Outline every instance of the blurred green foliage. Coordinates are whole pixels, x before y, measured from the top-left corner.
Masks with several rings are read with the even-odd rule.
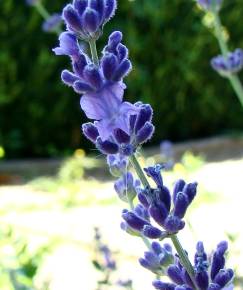
[[[155,110],[154,121],[157,129],[153,142],[158,143],[161,139],[179,140],[207,136],[233,130],[243,130],[242,109],[228,82],[216,74],[210,67],[209,62],[210,58],[218,53],[218,48],[212,32],[202,22],[204,14],[193,1],[181,0],[170,1],[164,0],[138,0],[132,1],[120,0],[116,17],[105,27],[104,36],[99,43],[99,50],[104,45],[110,32],[115,29],[123,31],[125,44],[129,47],[134,69],[126,81],[128,86],[125,98],[132,102],[140,100],[151,103]],[[6,151],[6,157],[56,156],[63,155],[80,146],[87,149],[93,146],[80,134],[80,124],[86,119],[79,107],[79,96],[60,82],[60,73],[62,69],[69,66],[69,60],[65,57],[55,57],[50,49],[57,45],[57,37],[53,34],[46,34],[41,31],[41,18],[35,10],[25,5],[24,1],[9,0],[1,2],[0,32],[1,39],[0,48],[0,142]],[[243,47],[243,30],[239,20],[243,12],[242,0],[225,1],[221,14],[223,23],[229,28],[231,47]],[[50,12],[59,12],[67,1],[62,0],[50,1],[42,1]]]

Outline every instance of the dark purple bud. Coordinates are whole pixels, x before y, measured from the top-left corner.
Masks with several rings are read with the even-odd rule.
[[[115,11],[117,7],[117,1],[115,0],[106,0],[105,3],[105,22],[109,21],[111,17],[113,17],[115,13]]]
[[[137,117],[135,125],[135,133],[136,133],[144,126],[146,122],[151,122],[152,118],[153,111],[151,106],[147,104],[148,105],[142,105],[142,106]]]
[[[124,144],[130,143],[130,136],[124,131],[118,128],[114,130],[113,134],[117,143],[121,144],[126,143]]]
[[[76,36],[69,32],[64,32],[60,34],[59,39],[59,47],[53,49],[54,53],[57,55],[67,55],[73,57],[77,58],[75,57],[79,56],[80,49],[79,46]]]
[[[148,177],[151,177],[158,187],[162,187],[163,185],[163,180],[162,176],[161,171],[163,168],[164,167],[160,164],[156,164],[155,166],[147,167],[149,168],[144,168],[144,170]]]
[[[224,255],[228,248],[228,244],[227,241],[223,241],[219,243],[217,247],[217,251],[220,255]]]
[[[137,115],[130,115],[129,120],[130,131],[133,132],[134,130],[135,124],[137,117]]]
[[[200,289],[201,290],[207,290],[209,285],[209,277],[207,271],[201,271],[203,272],[196,273],[195,278],[197,285]]]
[[[172,265],[168,267],[167,272],[168,275],[173,282],[179,285],[185,284],[184,283],[183,278],[181,276],[181,271],[179,267],[175,265]]]
[[[151,216],[159,225],[164,226],[164,223],[168,215],[168,211],[163,203],[155,203],[157,204],[152,204],[149,208],[149,212]]]
[[[71,86],[75,83],[74,82],[78,80],[78,77],[69,71],[67,70],[63,70],[61,74],[61,78],[64,83],[69,86]]]
[[[151,266],[151,268],[159,268],[160,266],[158,259],[158,257],[153,253],[149,251],[146,251],[144,254],[145,261],[146,259]]]
[[[155,129],[153,125],[149,122],[146,122],[144,126],[139,130],[137,134],[136,139],[137,144],[141,144],[146,142],[151,139]]]
[[[143,235],[151,239],[157,239],[163,236],[163,232],[157,228],[150,225],[145,225],[142,231]]]
[[[221,269],[214,279],[213,282],[220,285],[222,287],[223,287],[227,284],[233,279],[234,273],[232,269],[226,269],[228,270],[222,269]]]
[[[171,203],[171,197],[170,192],[168,188],[164,186],[160,187],[155,190],[156,195],[156,199],[164,204],[168,211],[170,211]]]
[[[219,273],[220,269],[223,269],[225,265],[225,259],[224,254],[222,254],[218,252],[217,253],[217,249],[216,251],[213,255],[211,267],[211,271],[210,275],[212,280],[214,280],[215,276]]]
[[[83,30],[82,24],[79,16],[76,10],[75,10],[71,4],[68,4],[63,10],[63,17],[65,21],[69,28],[73,31],[78,32]]]
[[[149,206],[149,204],[145,195],[141,192],[138,194],[138,198],[141,204],[146,208],[150,207]]]
[[[220,290],[221,289],[220,285],[213,283],[211,283],[208,288],[207,290]]]
[[[126,46],[120,43],[117,47],[119,61],[121,62],[123,60],[128,57],[128,50]]]
[[[126,212],[122,214],[123,219],[125,220],[130,227],[136,230],[141,231],[145,225],[149,225],[149,222],[139,217],[135,214],[132,212]]]
[[[153,287],[154,285],[155,289],[162,290],[175,290],[176,285],[171,283],[165,283],[161,281],[157,280],[153,282]]]
[[[88,64],[84,69],[83,74],[86,81],[90,83],[90,85],[97,89],[101,88],[101,87],[103,83],[102,77],[98,69],[95,65],[91,64]]]
[[[196,195],[197,191],[197,184],[198,186],[197,182],[192,183],[186,184],[184,188],[183,187],[183,192],[186,196],[187,195],[189,203],[190,204]]]
[[[105,0],[90,0],[90,7],[96,11],[99,17],[99,22],[101,22],[103,20],[105,8]]]
[[[101,63],[102,68],[104,76],[107,80],[111,80],[113,76],[115,71],[116,71],[118,64],[118,63],[117,59],[115,55],[111,53],[106,53],[103,57]]]
[[[183,218],[185,214],[189,204],[188,197],[183,192],[179,192],[177,195],[175,202],[174,209],[174,210],[173,214],[179,218]]]
[[[148,210],[147,209],[142,206],[144,205],[139,204],[135,207],[134,212],[135,214],[144,219],[148,221],[149,221],[149,217],[150,219],[148,212]]]
[[[151,248],[156,255],[160,255],[163,251],[163,249],[159,243],[157,242],[152,242],[151,247]]]
[[[205,252],[203,243],[199,241],[197,244],[196,249],[196,253],[194,258],[194,262],[199,271],[206,270],[208,269],[207,256],[206,252]]]
[[[82,17],[83,14],[88,5],[88,0],[74,0],[73,3],[74,8],[77,10],[79,16]]]
[[[175,186],[174,184],[173,195],[173,201],[175,204],[176,197],[179,192],[182,192],[185,185],[186,184],[185,181],[180,179],[181,180],[176,181]]]
[[[99,133],[97,129],[93,123],[86,123],[82,125],[82,129],[83,133],[86,137],[86,138],[90,140],[90,141],[95,143],[97,138],[99,135]]]
[[[151,266],[149,262],[145,259],[143,258],[139,258],[139,262],[141,266],[149,270],[151,270]]]
[[[109,52],[115,53],[116,51],[116,49],[118,45],[122,40],[122,33],[120,31],[116,31],[114,32],[110,35],[108,43],[108,47],[107,48]]]
[[[123,79],[124,77],[128,75],[132,68],[132,65],[130,61],[126,59],[124,60],[123,60],[117,68],[114,74],[112,79],[114,80],[112,81],[119,81]]]
[[[83,17],[82,21],[84,30],[88,32],[89,33],[94,33],[98,30],[99,26],[99,17],[98,13],[94,10],[90,8],[86,8],[85,12],[83,13]]]
[[[192,289],[194,289],[194,285],[190,277],[185,268],[182,268],[182,276],[185,283],[185,284],[189,285]]]
[[[87,64],[87,60],[85,55],[84,54],[80,54],[78,57],[73,60],[72,65],[73,66],[73,70],[77,76],[78,75],[81,78],[83,78],[83,73],[84,69]]]
[[[88,84],[80,81],[76,81],[73,86],[75,92],[79,94],[83,94],[87,92],[92,92],[93,90],[93,88]]]
[[[164,223],[164,227],[167,231],[171,233],[175,233],[184,228],[185,224],[186,223],[177,217],[171,215],[167,217]]]
[[[104,154],[114,154],[118,153],[119,149],[118,145],[114,143],[107,140],[106,141],[102,141],[102,140],[99,136],[96,141],[96,145],[97,149],[101,151]]]

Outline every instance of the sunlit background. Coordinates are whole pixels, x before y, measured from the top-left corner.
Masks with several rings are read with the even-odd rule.
[[[127,205],[119,200],[113,188],[113,180],[108,171],[104,157],[81,135],[80,124],[86,120],[79,107],[79,96],[60,82],[60,71],[69,65],[67,58],[54,56],[52,49],[58,43],[56,34],[43,32],[41,27],[43,20],[36,9],[19,0],[0,1],[0,178],[0,290],[95,290],[122,289],[145,290],[152,289],[151,282],[155,277],[138,264],[138,258],[142,256],[145,249],[143,243],[138,239],[128,235],[120,229],[121,211]],[[153,105],[156,130],[154,138],[139,154],[139,160],[143,166],[163,161],[169,165],[163,176],[165,184],[172,187],[177,178],[199,182],[199,193],[187,216],[187,228],[180,235],[183,244],[192,257],[197,240],[203,240],[209,253],[214,249],[220,240],[229,240],[228,266],[234,268],[236,273],[235,283],[239,289],[243,289],[243,236],[242,227],[243,213],[242,209],[243,199],[242,179],[243,171],[243,111],[229,84],[212,70],[209,63],[210,59],[219,53],[212,29],[212,19],[199,8],[194,1],[182,0],[118,0],[119,8],[115,17],[105,28],[103,36],[98,44],[99,52],[113,29],[123,31],[125,44],[129,47],[134,70],[126,80],[127,88],[125,98],[133,103],[139,100]],[[225,0],[222,10],[222,19],[227,28],[224,33],[235,47],[243,47],[243,29],[240,23],[243,11],[242,0]],[[109,255],[117,264],[108,271],[104,271],[104,254],[98,250],[99,243],[110,248]],[[63,0],[46,1],[42,3],[50,13],[59,12],[67,2]],[[97,230],[102,238],[97,242]]]

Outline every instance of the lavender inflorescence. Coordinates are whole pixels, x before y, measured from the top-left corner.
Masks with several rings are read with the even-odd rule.
[[[215,57],[211,60],[211,64],[214,70],[215,70],[223,76],[225,77],[229,77],[230,75],[234,73],[238,73],[243,67],[243,50],[241,49],[236,49],[235,51],[231,52],[229,52],[227,56],[220,55],[216,57]]]
[[[165,290],[211,290],[230,289],[233,276],[232,270],[225,270],[225,261],[224,254],[227,248],[226,243],[220,243],[211,261],[204,252],[203,243],[198,243],[194,266],[192,266],[186,253],[180,245],[176,235],[185,225],[184,217],[188,208],[196,195],[197,183],[187,183],[183,180],[178,180],[175,185],[172,194],[164,184],[161,171],[164,167],[159,164],[142,170],[136,160],[135,155],[141,145],[151,139],[154,132],[152,121],[153,111],[150,105],[139,102],[133,104],[123,101],[124,92],[126,88],[124,80],[132,68],[128,55],[128,50],[122,42],[122,33],[118,31],[113,32],[110,36],[107,44],[103,50],[100,58],[97,53],[95,43],[102,33],[103,26],[114,14],[117,4],[116,0],[74,0],[72,4],[68,4],[63,10],[63,17],[67,30],[59,36],[59,47],[54,49],[55,55],[66,55],[70,57],[73,71],[63,70],[61,77],[63,82],[74,89],[81,96],[80,103],[82,109],[90,121],[82,125],[83,134],[94,144],[98,150],[107,156],[107,161],[111,174],[117,178],[115,189],[120,199],[129,204],[130,209],[123,209],[121,228],[130,234],[140,237],[144,240],[149,249],[139,261],[141,265],[159,276],[167,274],[174,283],[167,283],[157,280],[153,284],[156,289]],[[197,1],[205,9],[219,9],[222,1],[218,0],[212,1]],[[157,242],[166,238],[171,238],[177,251],[175,256],[171,248],[167,243],[163,247]],[[86,41],[90,44],[91,55],[84,51],[79,41]],[[130,171],[128,171],[130,161],[132,163],[141,181],[136,180]],[[227,66],[233,73],[236,68],[238,59],[234,56],[234,64]],[[151,187],[145,175],[153,180],[155,186]],[[103,252],[108,258],[110,253],[104,248]],[[134,201],[137,196],[139,203],[134,206]],[[158,240],[151,243],[150,240]]]

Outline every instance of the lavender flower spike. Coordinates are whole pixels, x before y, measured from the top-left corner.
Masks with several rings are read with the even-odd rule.
[[[197,0],[198,4],[204,9],[206,10],[210,10],[214,7],[212,6],[215,5],[215,9],[218,10],[220,9],[222,4],[223,0]]]
[[[214,70],[216,70],[221,76],[228,77],[232,74],[234,73],[238,73],[243,67],[243,50],[239,48],[232,52],[229,52],[227,56],[227,57],[220,55],[216,57],[215,57],[211,60],[211,64]]]

